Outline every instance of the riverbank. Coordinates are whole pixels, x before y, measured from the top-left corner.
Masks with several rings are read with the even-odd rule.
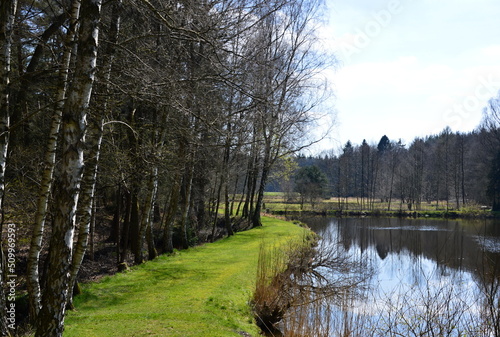
[[[283,216],[289,218],[299,218],[305,216],[318,216],[341,217],[360,216],[383,217],[418,218],[441,218],[446,219],[469,218],[500,218],[500,212],[492,212],[490,207],[472,203],[458,207],[453,203],[447,203],[444,201],[423,202],[418,205],[405,203],[398,199],[391,200],[392,202],[377,200],[364,200],[357,198],[333,198],[315,200],[313,204],[309,202],[301,204],[300,199],[296,194],[293,198],[287,198],[283,192],[267,192],[264,198],[264,208],[268,214]]]
[[[500,218],[500,212],[482,211],[473,212],[453,211],[403,211],[367,210],[310,210],[274,210],[272,211],[268,211],[271,215],[289,218],[298,218],[314,216],[337,217],[388,217],[411,218],[423,218],[446,219],[472,219],[476,218],[481,219],[496,219]]]
[[[68,312],[64,337],[79,336],[177,336],[181,337],[196,336],[214,337],[235,336],[259,336],[259,330],[255,323],[249,304],[255,286],[259,249],[262,241],[279,245],[305,234],[305,229],[291,223],[272,218],[263,217],[263,226],[243,232],[217,242],[177,252],[173,255],[160,257],[155,260],[133,268],[129,271],[105,278],[101,282],[82,285],[83,293],[75,298],[76,311]]]

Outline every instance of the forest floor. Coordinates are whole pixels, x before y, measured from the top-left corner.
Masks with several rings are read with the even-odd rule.
[[[272,218],[263,217],[263,226],[243,232],[216,242],[161,256],[153,261],[134,267],[129,271],[105,277],[98,282],[91,282],[82,285],[83,293],[75,298],[75,310],[68,312],[64,337],[77,336],[204,336],[209,337],[240,336],[258,336],[259,330],[256,325],[249,303],[255,286],[259,248],[263,243],[277,245],[285,244],[306,234],[306,230],[292,223]]]

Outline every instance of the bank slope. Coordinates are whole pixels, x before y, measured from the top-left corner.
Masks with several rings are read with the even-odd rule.
[[[258,336],[258,329],[254,323],[248,303],[255,284],[259,246],[263,241],[275,244],[283,244],[304,234],[304,229],[288,222],[264,217],[262,227],[238,233],[234,236],[209,244],[179,252],[172,256],[162,256],[155,260],[134,268],[130,271],[107,278],[101,282],[85,285],[83,293],[75,299],[76,310],[68,313],[66,321],[65,337],[78,336],[121,336],[176,336],[183,337],[192,336],[217,337],[247,335]]]

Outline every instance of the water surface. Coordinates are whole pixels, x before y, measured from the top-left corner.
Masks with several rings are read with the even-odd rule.
[[[346,329],[345,317],[350,316],[349,320],[364,321],[364,330],[370,326],[370,334],[364,331],[365,335],[382,336],[410,335],[414,334],[450,336],[474,335],[479,336],[500,336],[499,286],[500,270],[500,222],[496,220],[441,220],[419,219],[377,218],[310,218],[302,220],[322,237],[322,246],[344,252],[352,259],[362,261],[372,272],[367,280],[369,288],[365,295],[342,305],[336,304],[337,310],[328,310],[334,315],[342,315],[344,321],[340,322],[338,317],[331,318],[332,324],[342,325],[342,329]]]

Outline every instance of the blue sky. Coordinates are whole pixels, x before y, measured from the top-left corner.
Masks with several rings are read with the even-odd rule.
[[[377,143],[385,133],[391,140],[403,139],[408,144],[415,138],[438,133],[448,125],[453,131],[471,131],[480,123],[483,109],[490,97],[495,96],[500,89],[500,1],[494,0],[327,0],[329,22],[319,33],[326,46],[335,53],[338,63],[337,69],[327,72],[335,93],[336,125],[331,138],[322,143],[322,147],[338,149],[348,140],[359,145],[364,138],[370,143]]]

